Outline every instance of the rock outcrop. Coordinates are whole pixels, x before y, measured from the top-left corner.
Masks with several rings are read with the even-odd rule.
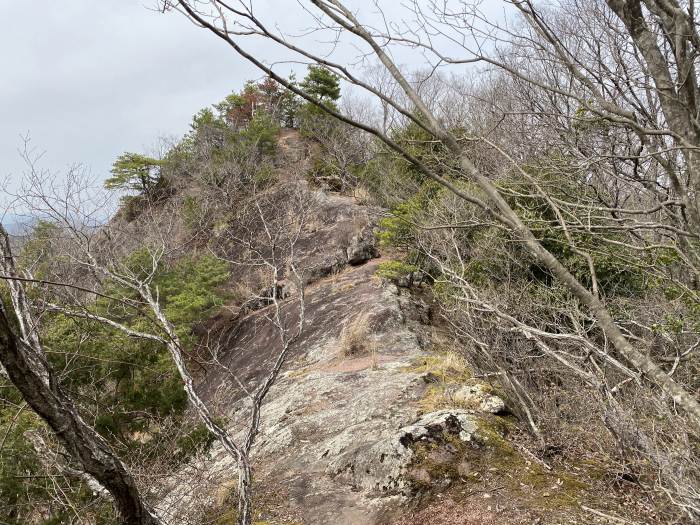
[[[481,411],[493,414],[498,414],[506,412],[506,405],[502,398],[487,391],[483,385],[465,385],[454,392],[453,399],[458,402],[473,406]]]
[[[284,373],[268,394],[262,413],[260,433],[253,450],[256,510],[262,523],[364,525],[396,522],[425,497],[472,478],[479,457],[512,458],[526,473],[530,468],[501,437],[508,424],[495,421],[507,410],[504,401],[479,384],[453,384],[444,389],[445,374],[433,373],[428,365],[437,346],[432,311],[420,287],[402,286],[378,278],[375,273],[382,260],[374,235],[379,210],[361,206],[350,197],[313,190],[318,205],[313,226],[299,237],[299,265],[305,269],[305,330],[293,345]],[[195,523],[214,508],[234,507],[237,469],[234,461],[216,442],[209,451],[183,468],[177,476],[167,480],[159,511],[171,523]],[[218,358],[246,386],[254,385],[267,374],[278,352],[276,333],[267,316],[271,307],[263,302],[246,309],[226,308],[207,324],[207,337],[216,338],[223,349]],[[240,387],[223,368],[212,368],[200,377],[198,390],[229,422],[231,434],[241,436],[250,409]],[[299,316],[298,305],[289,299],[284,315]],[[351,350],[346,348],[348,327],[353,327],[355,344]],[[298,144],[290,150],[300,156]]]
[[[300,339],[295,342],[286,372],[272,389],[262,411],[261,432],[254,449],[256,486],[261,512],[274,523],[297,520],[303,523],[366,524],[382,522],[415,494],[414,449],[418,444],[447,444],[450,437],[469,443],[478,425],[478,414],[462,409],[442,410],[422,415],[421,402],[431,382],[425,371],[415,365],[429,353],[432,342],[429,307],[409,289],[401,288],[374,275],[381,260],[375,239],[373,215],[347,197],[319,194],[321,206],[314,231],[302,239],[301,267],[310,268],[305,303],[306,327]],[[222,354],[223,363],[245,383],[253,384],[268,371],[276,354],[275,333],[266,319],[267,307],[262,306],[236,319],[218,318],[213,328],[228,350]],[[165,514],[186,522],[202,511],[197,508],[216,505],[217,495],[236,479],[236,465],[216,443],[208,454],[190,467],[200,477],[195,488],[177,482],[162,504]],[[247,405],[238,387],[223,370],[211,369],[201,381],[200,390],[209,402],[223,408],[235,434],[247,416]],[[362,351],[346,352],[343,346],[343,329],[363,318]],[[265,503],[274,494],[273,503]]]

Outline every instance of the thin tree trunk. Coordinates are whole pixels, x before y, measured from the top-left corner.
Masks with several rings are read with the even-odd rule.
[[[239,461],[239,477],[238,488],[239,496],[237,525],[250,525],[252,522],[252,478],[250,465],[246,457],[243,461]]]

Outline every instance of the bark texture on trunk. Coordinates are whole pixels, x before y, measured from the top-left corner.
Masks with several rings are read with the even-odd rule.
[[[126,525],[159,525],[159,521],[143,499],[133,479],[122,462],[113,452],[106,441],[91,427],[83,421],[71,399],[64,391],[56,379],[52,369],[43,354],[38,352],[19,338],[12,328],[4,307],[0,303],[0,360],[8,376],[30,407],[48,424],[72,458],[79,462],[84,472],[95,478],[112,496],[122,521]]]

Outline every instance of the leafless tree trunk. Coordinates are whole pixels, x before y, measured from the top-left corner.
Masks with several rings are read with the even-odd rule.
[[[254,14],[252,6],[244,2],[233,4],[212,0],[203,3],[186,0],[168,1],[163,4],[164,9],[176,9],[226,42],[237,53],[289,89],[333,116],[373,135],[404,157],[418,169],[460,198],[480,208],[486,217],[496,221],[510,230],[513,236],[573,294],[596,318],[602,331],[626,360],[666,392],[677,405],[683,408],[696,429],[700,429],[700,405],[693,395],[660,368],[651,358],[629,341],[615,321],[600,297],[589,290],[543,245],[508,203],[492,180],[475,167],[470,158],[462,140],[444,125],[386,52],[383,42],[394,40],[387,27],[387,32],[370,30],[357,19],[354,13],[338,0],[310,0],[321,17],[312,21],[321,29],[327,29],[354,37],[368,47],[394,79],[415,109],[415,113],[408,112],[397,102],[359,80],[343,66],[290,42],[269,28]],[[255,35],[267,38],[288,50],[296,52],[306,60],[334,69],[346,80],[365,89],[428,132],[444,144],[458,160],[463,176],[475,183],[486,196],[485,201],[459,188],[456,184],[430,169],[380,130],[365,123],[355,121],[318,101],[277,74],[259,58],[246,51],[240,44],[245,35]],[[603,99],[601,103],[607,117],[617,119],[638,128],[633,117]],[[444,62],[450,60],[429,43],[411,42],[415,46],[430,49]],[[687,201],[688,212],[693,214],[694,205]],[[528,2],[515,4],[522,9],[532,4]],[[489,60],[481,54],[471,61]],[[600,115],[600,109],[586,104],[593,111]]]
[[[268,307],[264,317],[274,328],[278,336],[274,361],[259,384],[245,387],[237,376],[237,371],[223,367],[234,387],[240,387],[250,407],[243,436],[238,439],[218,422],[210,407],[195,388],[195,382],[187,362],[185,345],[161,304],[160,293],[153,281],[171,247],[170,238],[179,218],[168,212],[155,210],[144,212],[142,238],[138,247],[147,248],[150,258],[138,276],[121,262],[130,251],[123,246],[124,234],[111,224],[91,228],[86,224],[102,201],[94,202],[94,190],[78,171],[68,172],[65,193],[50,185],[51,181],[34,164],[35,160],[27,153],[28,176],[19,198],[28,211],[52,219],[65,237],[64,255],[71,263],[67,274],[89,276],[89,286],[69,282],[57,274],[53,283],[54,287],[77,290],[75,295],[65,293],[51,300],[41,296],[34,302],[29,301],[24,293],[21,280],[34,281],[31,275],[20,277],[14,267],[4,267],[4,276],[12,290],[23,332],[38,345],[37,327],[31,310],[40,308],[67,316],[101,322],[132,337],[160,343],[167,349],[181,379],[189,402],[200,420],[238,465],[238,523],[245,525],[252,523],[253,497],[251,452],[260,428],[262,407],[270,390],[279,377],[293,343],[301,334],[304,327],[304,282],[294,248],[313,209],[306,190],[291,184],[281,203],[273,199],[267,202],[253,190],[244,208],[251,211],[251,231],[240,241],[251,258],[234,260],[229,252],[216,255],[234,264],[265,269],[266,280],[258,297]],[[99,293],[100,284],[108,280],[118,284],[135,295],[151,314],[152,330],[135,330],[113,318],[96,314],[90,309],[91,297]],[[292,295],[281,296],[283,275],[286,284],[293,289]],[[134,299],[111,297],[129,307],[134,305]],[[289,303],[297,304],[297,315],[288,316]],[[224,367],[217,359],[211,365]],[[104,477],[94,476],[101,484]],[[103,484],[110,492],[112,485]]]

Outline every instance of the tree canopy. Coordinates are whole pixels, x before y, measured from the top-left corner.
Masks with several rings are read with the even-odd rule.
[[[340,84],[338,75],[321,66],[313,66],[309,66],[308,72],[300,86],[309,94],[321,102],[329,102],[333,103],[340,99]]]
[[[144,195],[151,195],[156,188],[161,182],[161,169],[163,161],[137,153],[125,152],[117,158],[112,167],[111,171],[112,177],[108,178],[104,184],[107,189],[111,189],[132,190]]]

